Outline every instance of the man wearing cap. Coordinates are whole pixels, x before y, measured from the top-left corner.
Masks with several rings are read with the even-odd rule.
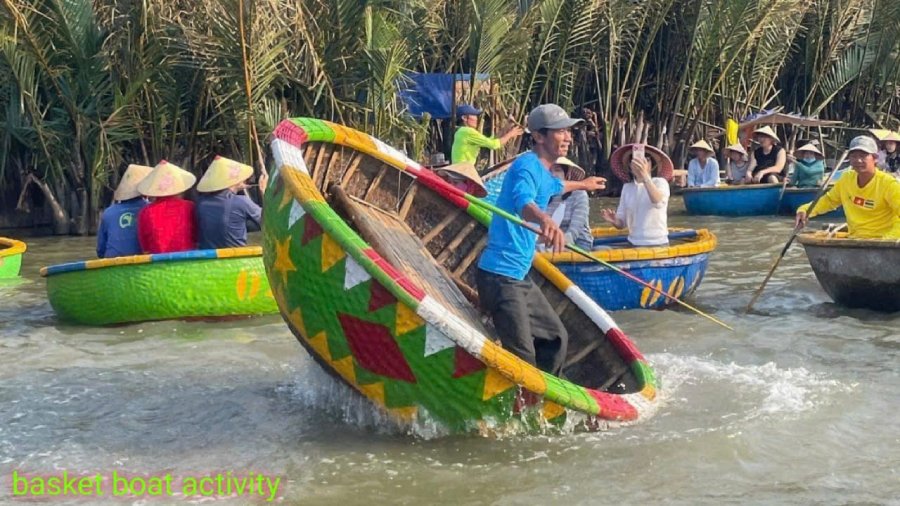
[[[137,218],[139,213],[149,202],[137,191],[137,186],[153,169],[147,166],[131,164],[127,168],[114,193],[113,198],[115,202],[102,212],[97,238],[97,257],[104,258],[137,255],[141,253],[137,229]]]
[[[138,185],[138,191],[143,195],[154,198],[153,202],[142,209],[138,216],[138,235],[142,251],[149,254],[176,252],[191,250],[196,246],[196,231],[193,202],[184,199],[180,196],[192,187],[196,180],[194,175],[163,159]]]
[[[753,151],[745,182],[760,183],[778,183],[783,175],[787,161],[785,150],[779,145],[780,139],[771,127],[766,126],[754,131],[754,135],[760,147]]]
[[[197,200],[196,209],[197,225],[199,236],[198,249],[214,249],[247,246],[248,221],[260,229],[262,208],[255,203],[245,194],[239,193],[250,187],[245,182],[254,174],[251,166],[217,155],[197,185],[197,190],[202,193]],[[263,173],[259,180],[260,192],[265,193],[268,180],[267,174]]]
[[[809,217],[827,213],[842,205],[846,216],[850,237],[868,239],[900,239],[900,182],[889,174],[877,169],[876,164],[878,149],[875,140],[867,136],[858,136],[851,141],[848,159],[855,174],[847,174],[842,177],[819,199],[814,209],[809,210],[809,203],[799,207],[796,214],[796,222],[798,226],[805,225]]]
[[[554,309],[528,275],[535,252],[536,237],[534,233],[495,214],[489,226],[487,244],[479,260],[476,278],[481,306],[492,318],[504,348],[528,362],[554,374],[559,374],[564,364],[568,343],[567,331]],[[577,190],[593,191],[605,188],[605,179],[596,177],[564,182],[552,176],[550,168],[559,157],[566,154],[572,139],[570,128],[582,121],[570,118],[562,108],[554,104],[545,104],[536,108],[529,114],[527,123],[534,141],[534,150],[520,155],[511,165],[504,179],[496,206],[539,226],[541,238],[557,252],[565,248],[565,234],[544,210],[552,196]]]
[[[457,110],[461,125],[455,132],[450,161],[454,164],[467,162],[475,165],[481,148],[495,150],[499,149],[509,141],[520,136],[523,132],[521,127],[515,126],[508,131],[499,138],[485,136],[478,129],[478,118],[482,111],[468,104],[463,104]]]

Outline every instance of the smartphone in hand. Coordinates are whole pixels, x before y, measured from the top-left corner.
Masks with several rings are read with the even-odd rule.
[[[645,144],[635,144],[632,151],[632,155],[635,160],[645,161]]]

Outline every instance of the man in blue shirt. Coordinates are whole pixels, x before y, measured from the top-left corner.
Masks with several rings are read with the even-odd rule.
[[[99,258],[105,258],[136,255],[142,252],[138,239],[137,226],[137,217],[140,210],[149,203],[137,190],[138,183],[146,177],[153,169],[152,167],[130,164],[126,170],[114,193],[114,204],[103,211],[100,221],[97,238],[97,254]]]
[[[478,263],[477,282],[480,300],[484,310],[490,314],[504,347],[524,360],[558,376],[563,367],[568,345],[568,334],[554,309],[528,275],[534,255],[537,237],[534,233],[495,214],[489,227],[487,244]],[[590,177],[580,181],[562,181],[551,174],[550,169],[556,159],[566,155],[572,140],[571,128],[584,120],[570,118],[562,108],[554,104],[544,104],[534,109],[528,116],[527,125],[533,138],[534,149],[518,157],[506,174],[496,206],[540,226],[542,240],[555,252],[565,249],[565,234],[545,211],[551,196],[578,190],[594,191],[605,188],[605,178]]]
[[[199,236],[198,249],[215,249],[245,246],[247,242],[247,226],[248,220],[259,229],[261,221],[261,207],[252,201],[247,195],[238,193],[249,188],[245,181],[253,175],[252,167],[227,158],[217,156],[197,185],[197,190],[202,193],[197,200],[195,211]],[[264,172],[259,179],[260,191],[264,194],[268,178]]]

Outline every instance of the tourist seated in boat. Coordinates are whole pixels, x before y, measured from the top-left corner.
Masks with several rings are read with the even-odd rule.
[[[200,194],[197,199],[195,210],[199,238],[198,249],[214,249],[247,246],[248,221],[258,231],[261,226],[262,209],[244,193],[249,187],[247,181],[253,174],[253,168],[248,165],[217,155],[198,183],[197,190]],[[262,173],[259,180],[260,191],[264,194],[268,181],[268,174]]]
[[[843,205],[850,237],[865,239],[900,239],[900,181],[883,171],[878,170],[876,164],[878,148],[875,140],[867,136],[858,136],[851,141],[848,158],[854,172],[846,174],[837,181],[831,189],[827,191],[817,203],[814,209],[810,210],[810,203],[799,207],[796,214],[796,222],[798,226],[805,225],[809,217],[825,214]]]
[[[726,183],[734,185],[745,183],[749,167],[749,162],[747,152],[743,146],[738,142],[725,148],[724,153],[727,159],[726,172]]]
[[[785,149],[781,147],[779,138],[771,127],[766,126],[754,131],[754,137],[760,145],[752,154],[745,181],[749,183],[778,183],[783,180],[787,159]]]
[[[590,207],[588,193],[584,190],[577,190],[555,196],[551,198],[546,211],[560,227],[564,232],[567,244],[574,244],[589,251],[593,248],[593,236],[590,229],[589,218]],[[560,180],[567,181],[581,181],[586,177],[586,171],[566,157],[559,157],[551,168],[551,173]],[[538,245],[539,251],[545,250],[544,245]]]
[[[568,349],[568,333],[560,318],[541,291],[528,275],[535,254],[537,235],[495,213],[488,229],[488,242],[479,259],[476,279],[480,303],[484,311],[491,316],[503,347],[527,362],[555,375],[560,373]],[[581,181],[562,181],[551,174],[550,169],[559,156],[565,156],[572,141],[571,128],[584,120],[573,119],[557,104],[544,104],[531,111],[526,122],[533,139],[533,150],[520,155],[511,165],[504,179],[496,206],[539,226],[541,239],[557,253],[565,247],[565,234],[545,211],[552,196],[577,190],[593,191],[605,188],[605,178],[589,177]]]
[[[482,148],[497,150],[501,148],[511,140],[522,135],[523,129],[518,126],[514,126],[498,138],[484,135],[478,128],[478,120],[483,111],[468,104],[462,104],[457,109],[457,115],[460,125],[454,135],[454,140],[451,153],[451,162],[455,164],[465,162],[475,164]]]
[[[881,147],[881,151],[879,152],[877,165],[883,170],[890,173],[896,177],[900,177],[900,148],[900,134],[893,132],[889,132],[886,136],[881,139],[880,143]]]
[[[633,246],[660,246],[668,244],[667,208],[670,192],[668,181],[672,176],[673,164],[666,154],[651,146],[645,146],[645,152],[650,156],[641,161],[632,156],[633,145],[626,145],[616,149],[611,158],[612,172],[621,180],[625,182],[617,210],[605,209],[601,211],[601,217],[607,222],[620,229],[628,228],[628,242]]]
[[[154,169],[147,166],[132,164],[127,167],[113,195],[114,203],[103,211],[98,231],[96,251],[99,258],[105,258],[136,255],[141,253],[137,229],[137,218],[139,213],[149,202],[138,192],[137,185]]]
[[[825,168],[824,157],[823,153],[814,145],[810,143],[802,146],[796,150],[796,157],[794,161],[794,171],[790,176],[787,184],[791,187],[806,188],[814,188],[819,186],[824,177]]]
[[[197,237],[193,202],[184,199],[181,195],[194,185],[197,177],[175,165],[163,160],[139,183],[138,190],[142,195],[153,198],[152,202],[141,210],[138,216],[138,235],[141,248],[144,253],[152,254],[185,251],[195,249]]]
[[[694,158],[688,163],[688,187],[714,187],[718,185],[719,181],[719,165],[713,149],[705,140],[701,139],[690,147],[690,151]]]
[[[434,172],[440,177],[453,186],[477,197],[482,198],[488,195],[487,189],[481,177],[479,176],[473,163],[469,162],[462,162],[443,166],[438,168],[433,168]]]

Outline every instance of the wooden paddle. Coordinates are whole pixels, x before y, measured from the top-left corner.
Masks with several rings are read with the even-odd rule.
[[[801,223],[794,227],[791,235],[760,286],[756,291],[745,310],[745,315],[751,311],[754,304],[761,294],[783,258],[795,239],[799,232],[803,229],[804,225]],[[820,199],[825,193],[830,182],[837,169],[841,165],[848,155],[849,151],[844,151],[834,168],[830,173],[828,177],[822,185],[808,208],[808,214],[811,213]]]

